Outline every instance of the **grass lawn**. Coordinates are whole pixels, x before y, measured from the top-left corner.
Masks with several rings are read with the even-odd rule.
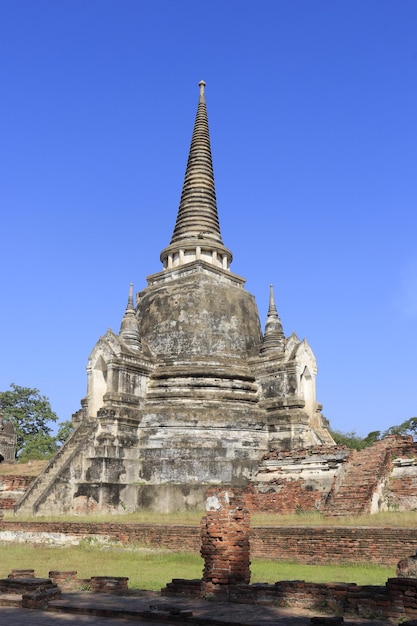
[[[402,512],[388,511],[371,515],[334,517],[326,517],[317,512],[310,512],[287,515],[280,515],[276,513],[256,513],[251,515],[251,526],[336,526],[343,527],[347,526],[374,527],[415,527],[417,523],[417,511]],[[199,525],[205,511],[187,511],[176,513],[157,513],[145,510],[123,515],[100,514],[82,515],[65,515],[35,516],[18,514],[14,515],[13,511],[5,510],[3,519],[11,521],[18,521],[39,522],[46,521],[93,523],[104,522],[111,522],[119,524],[126,523],[140,523],[158,525],[188,524]]]
[[[12,569],[34,568],[37,577],[46,577],[51,570],[69,571],[76,570],[79,578],[89,578],[94,575],[129,576],[129,588],[159,590],[174,578],[202,578],[203,561],[199,555],[146,549],[132,545],[129,549],[112,546],[101,547],[84,542],[82,545],[69,547],[50,547],[31,544],[1,544],[0,578],[6,578]],[[359,584],[385,585],[386,579],[395,575],[394,569],[367,564],[363,565],[318,566],[269,561],[253,559],[251,567],[252,577],[251,582],[264,582],[273,583],[279,580],[302,580],[314,582],[355,582]]]

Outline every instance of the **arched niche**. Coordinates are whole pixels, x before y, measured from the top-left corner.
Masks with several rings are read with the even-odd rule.
[[[94,417],[97,415],[97,411],[103,406],[103,397],[107,391],[107,380],[108,370],[106,362],[100,354],[97,359],[91,371],[91,378],[89,396],[89,414]]]
[[[307,365],[303,369],[300,379],[300,386],[301,394],[305,402],[305,410],[310,416],[314,415],[316,409],[315,390],[314,380],[309,369]]]

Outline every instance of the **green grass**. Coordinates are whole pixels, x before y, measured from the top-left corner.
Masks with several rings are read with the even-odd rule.
[[[310,513],[302,513],[290,515],[281,515],[274,513],[259,513],[251,515],[251,526],[358,526],[391,527],[415,527],[417,522],[417,511],[403,512],[389,511],[372,515],[335,517],[325,517],[318,512]],[[140,523],[168,525],[181,524],[199,525],[201,519],[205,513],[201,511],[187,511],[176,513],[157,513],[150,511],[139,511],[134,513],[122,515],[101,514],[84,516],[80,515],[71,515],[39,516],[35,518],[28,515],[14,515],[12,511],[5,511],[4,520],[30,521],[87,522],[95,523],[99,522],[130,523]]]
[[[325,583],[336,582],[355,583],[359,585],[384,585],[387,579],[395,576],[395,568],[382,567],[379,565],[367,564],[313,565],[296,564],[289,562],[278,562],[253,559],[251,567],[252,577],[251,582],[266,582],[271,583],[281,580],[302,580],[310,582],[321,582]]]
[[[4,520],[8,521],[43,522],[49,522],[114,523],[118,524],[129,523],[137,523],[167,525],[183,524],[199,525],[201,520],[205,513],[204,511],[186,511],[175,513],[157,513],[145,510],[133,513],[128,513],[121,515],[115,515],[102,513],[85,515],[43,515],[34,517],[27,514],[20,514],[14,515],[13,511],[7,510],[4,513]]]
[[[99,546],[93,542],[84,541],[80,546],[64,547],[50,547],[31,544],[1,544],[0,578],[4,578],[15,568],[23,569],[30,568],[35,569],[35,576],[46,577],[51,570],[69,571],[76,570],[79,578],[89,578],[94,575],[129,576],[129,588],[159,590],[174,578],[194,579],[202,577],[203,561],[197,554],[181,553],[145,549],[138,546],[132,546],[128,549],[114,546]],[[394,568],[385,568],[378,565],[327,565],[323,566],[303,565],[286,562],[279,562],[254,559],[251,566],[252,577],[251,582],[262,582],[273,583],[279,580],[302,580],[314,582],[355,582],[359,584],[384,585],[388,577],[395,576]]]
[[[271,513],[259,513],[251,516],[251,526],[337,526],[341,527],[348,526],[354,526],[361,527],[365,526],[382,527],[415,527],[417,522],[417,511],[411,511],[401,512],[395,511],[388,511],[369,515],[353,516],[331,517],[326,517],[317,512],[301,513],[283,516]]]

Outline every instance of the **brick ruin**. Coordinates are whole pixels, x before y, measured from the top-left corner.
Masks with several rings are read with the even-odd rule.
[[[7,474],[7,475],[0,476],[0,510],[13,510],[16,501],[21,497],[34,481],[36,477],[30,476],[23,476]],[[15,468],[17,473],[19,470],[18,465]]]
[[[190,581],[182,579],[175,579],[162,590],[162,594],[168,596],[184,595],[208,598],[226,599],[231,602],[251,604],[273,604],[278,606],[316,610],[323,612],[367,618],[377,618],[400,621],[417,618],[417,579],[404,577],[404,571],[407,566],[406,575],[410,575],[410,560],[414,561],[415,557],[406,560],[407,564],[402,561],[398,564],[397,578],[389,578],[384,586],[361,586],[354,583],[312,583],[301,581],[278,581],[274,584],[250,584],[249,511],[246,505],[245,493],[228,489],[210,490],[206,502],[207,514],[201,523],[202,538],[201,553],[204,559],[203,579]]]
[[[417,510],[417,445],[412,436],[396,436],[392,435],[376,442],[371,446],[359,451],[340,446],[317,446],[306,449],[286,451],[274,451],[264,456],[257,472],[248,485],[248,502],[252,511],[275,512],[279,514],[287,514],[311,511],[318,511],[327,516],[339,516],[369,514],[390,510],[403,511]]]
[[[250,514],[246,504],[246,496],[244,490],[227,488],[222,489],[212,488],[207,491],[206,506],[206,514],[201,521],[201,546],[200,553],[204,561],[202,580],[195,580],[175,579],[162,590],[163,595],[196,595],[200,597],[229,597],[231,589],[241,584],[250,585],[250,547],[249,543],[250,523]]]
[[[207,495],[205,516],[201,521],[201,554],[204,560],[202,578],[198,580],[175,579],[160,591],[162,596],[175,597],[181,596],[228,601],[233,603],[277,606],[306,609],[328,614],[402,622],[407,619],[417,619],[417,575],[414,556],[399,561],[397,568],[397,577],[389,578],[385,585],[358,585],[354,583],[313,583],[302,581],[278,581],[273,584],[259,583],[250,585],[250,514],[244,490],[225,488],[211,488]],[[33,570],[16,570],[11,573],[8,578],[0,581],[0,592],[22,594],[22,606],[46,609],[50,600],[58,598],[62,589],[76,589],[82,581],[78,580],[75,572],[49,572],[49,579],[35,579]],[[127,594],[127,577],[95,576],[88,580],[89,589],[94,593]]]
[[[87,589],[93,593],[124,595],[128,592],[128,577],[110,576],[93,576],[87,579],[77,578],[77,571],[50,571],[47,578],[35,577],[35,569],[13,569],[6,579],[0,579],[0,600],[2,594],[21,596],[21,606],[25,608],[47,610],[50,601],[60,599],[62,591],[69,592]],[[12,602],[11,605],[19,606]],[[9,606],[7,599],[5,604]]]

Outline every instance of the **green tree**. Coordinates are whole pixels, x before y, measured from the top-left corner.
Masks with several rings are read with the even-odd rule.
[[[19,454],[18,459],[19,463],[25,463],[31,460],[48,459],[52,457],[57,452],[57,445],[55,437],[38,432],[37,434],[29,435],[25,440],[24,445]]]
[[[19,460],[28,459],[30,454],[37,454],[29,458],[49,458],[57,450],[57,444],[55,439],[52,435],[51,425],[59,419],[52,409],[48,398],[40,394],[39,390],[20,386],[12,383],[9,390],[0,392],[0,405],[4,419],[13,421],[16,429],[17,441],[16,455]]]
[[[331,434],[335,442],[339,445],[343,445],[353,449],[360,450],[366,447],[370,446],[381,438],[381,431],[372,431],[365,437],[360,436],[354,431],[352,431],[345,433],[338,431],[331,431]]]
[[[58,445],[62,445],[69,437],[72,433],[74,429],[73,421],[69,420],[58,423],[58,429],[56,437],[55,435],[55,440]]]
[[[401,423],[400,425],[392,426],[385,431],[384,432],[384,436],[391,435],[413,435],[415,438],[417,435],[417,417],[412,417],[407,420]]]

